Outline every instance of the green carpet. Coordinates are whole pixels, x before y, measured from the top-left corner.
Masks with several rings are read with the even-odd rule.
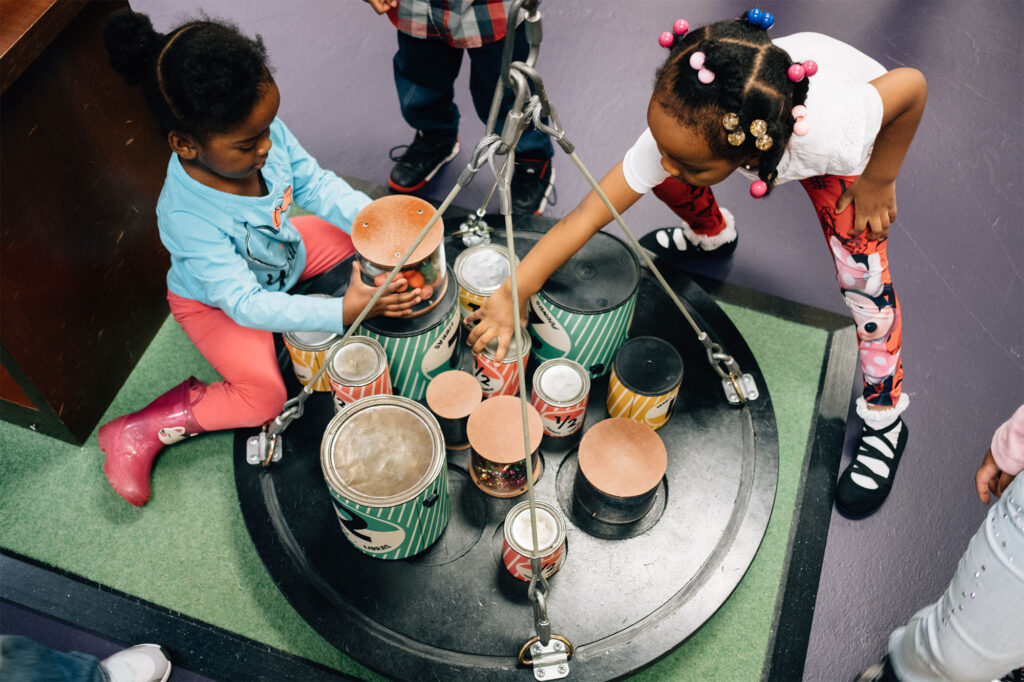
[[[0,421],[0,546],[167,608],[327,666],[369,680],[383,679],[337,651],[302,620],[272,583],[250,541],[239,508],[232,467],[232,432],[210,434],[169,447],[154,469],[152,500],[140,510],[127,504],[112,491],[102,473],[103,455],[95,445],[95,435],[81,448],[42,436],[23,428]],[[766,655],[819,378],[828,333],[737,306],[721,304],[754,352],[768,385],[776,411],[781,459],[779,485],[772,518],[757,557],[732,596],[706,625],[666,657],[631,678],[637,680],[759,680]],[[219,379],[170,316],[100,423],[143,406],[191,373],[206,382]]]

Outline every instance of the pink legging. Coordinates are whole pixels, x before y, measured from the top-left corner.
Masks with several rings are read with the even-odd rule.
[[[258,426],[278,415],[287,399],[287,394],[276,356],[272,332],[240,326],[218,308],[178,296],[169,291],[167,296],[173,316],[201,353],[224,380],[207,386],[200,400],[192,408],[193,417],[204,431]],[[325,272],[355,252],[350,237],[335,226],[315,216],[301,216],[292,219],[306,246],[307,262],[300,281]]]
[[[892,283],[886,251],[887,239],[867,240],[866,233],[851,237],[855,213],[853,205],[840,214],[836,214],[834,208],[839,198],[856,177],[827,175],[800,180],[812,203],[833,258],[841,293],[857,325],[861,368],[864,380],[863,397],[868,404],[881,407],[894,406],[901,397],[903,373],[901,354],[902,323],[901,310]],[[653,190],[655,194],[699,235],[712,236],[722,232],[727,227],[710,188],[693,186],[670,177]]]

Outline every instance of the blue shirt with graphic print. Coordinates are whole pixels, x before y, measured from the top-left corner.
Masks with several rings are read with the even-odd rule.
[[[241,326],[272,331],[319,331],[343,333],[342,299],[286,294],[297,282],[306,265],[306,249],[296,228],[289,219],[288,210],[292,201],[349,233],[353,219],[372,200],[330,171],[324,169],[309,155],[280,119],[275,119],[270,128],[272,147],[262,173],[268,192],[256,198],[225,193],[202,184],[186,174],[177,155],[172,155],[156,209],[161,240],[170,253],[171,265],[167,278],[169,290],[179,296],[219,308]]]

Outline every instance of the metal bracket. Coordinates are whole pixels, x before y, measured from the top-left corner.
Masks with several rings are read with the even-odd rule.
[[[731,375],[729,377],[722,379],[722,384],[727,400],[731,404],[736,405],[758,399],[759,394],[755,380],[751,374],[745,373],[738,377]]]
[[[560,679],[567,677],[569,673],[568,657],[566,647],[562,642],[556,639],[551,639],[546,647],[538,641],[530,647],[533,671],[535,679],[542,681]]]
[[[263,429],[260,433],[249,438],[246,444],[246,462],[251,465],[263,465],[279,461],[283,455],[283,440],[280,434],[269,436],[267,430]]]

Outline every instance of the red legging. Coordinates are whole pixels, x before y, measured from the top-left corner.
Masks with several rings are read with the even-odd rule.
[[[258,426],[278,415],[287,399],[287,394],[276,356],[272,332],[240,326],[218,308],[178,296],[168,290],[168,299],[173,316],[201,353],[224,380],[206,387],[201,399],[192,408],[193,417],[204,431]],[[307,264],[299,280],[305,280],[324,272],[355,252],[350,237],[335,226],[315,216],[301,216],[291,220],[301,235],[307,251]]]
[[[826,175],[800,181],[812,202],[833,257],[840,289],[856,323],[864,385],[863,396],[868,404],[881,407],[893,406],[900,400],[903,372],[900,354],[902,330],[900,306],[892,285],[886,253],[887,239],[873,241],[866,239],[866,232],[856,237],[850,236],[855,214],[852,206],[837,216],[834,208],[840,196],[856,177]],[[726,226],[710,188],[693,186],[670,178],[654,189],[654,193],[699,234],[711,236],[720,233]]]

